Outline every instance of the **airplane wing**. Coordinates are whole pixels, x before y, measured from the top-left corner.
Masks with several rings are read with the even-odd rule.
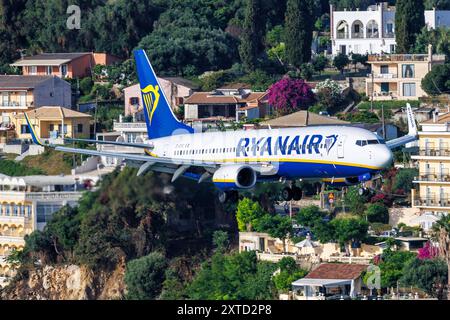
[[[118,146],[130,147],[146,149],[150,150],[153,149],[153,145],[149,144],[141,143],[131,143],[112,141],[99,140],[89,139],[82,139],[68,138],[64,138],[65,141],[70,142],[82,142],[90,144],[94,143],[95,144],[115,145]]]
[[[406,110],[408,122],[408,130],[409,130],[408,134],[402,137],[385,142],[387,146],[391,149],[393,149],[406,144],[417,140],[418,138],[418,132],[416,123],[414,115],[412,111],[411,105],[408,102],[407,105]]]
[[[48,144],[42,141],[36,133],[26,113],[24,114],[34,143],[45,147],[49,147],[62,152],[81,154],[93,156],[102,156],[144,163],[139,165],[138,175],[139,175],[150,169],[161,172],[169,173],[173,174],[172,182],[179,177],[188,175],[190,174],[186,171],[192,167],[199,167],[205,169],[205,173],[199,178],[199,182],[203,181],[212,173],[224,163],[209,161],[190,159],[176,159],[165,157],[159,157],[153,156],[150,150],[153,149],[153,145],[123,143],[119,142],[108,142],[86,139],[64,139],[70,141],[100,143],[131,147],[144,148],[147,155],[132,154],[74,148],[57,145]],[[276,167],[268,163],[248,163],[254,170],[262,175],[272,175]]]

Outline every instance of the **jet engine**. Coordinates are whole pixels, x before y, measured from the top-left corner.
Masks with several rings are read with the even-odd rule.
[[[212,179],[214,183],[218,188],[223,190],[242,189],[248,189],[253,187],[256,183],[257,179],[257,175],[255,171],[249,166],[243,165],[230,165],[228,166],[223,166],[216,170],[214,174]]]

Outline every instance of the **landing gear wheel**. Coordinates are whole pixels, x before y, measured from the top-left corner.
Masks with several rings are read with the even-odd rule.
[[[228,197],[226,192],[220,191],[218,195],[218,199],[221,204],[222,202],[222,204],[226,202]]]
[[[220,203],[230,202],[234,203],[238,201],[239,199],[239,195],[238,191],[234,190],[230,191],[224,191],[226,192],[220,191],[218,197]]]
[[[239,198],[239,192],[235,190],[231,191],[229,191],[228,194],[228,200],[233,203],[234,203],[238,202]]]
[[[293,197],[293,192],[291,188],[287,187],[286,187],[282,190],[281,195],[281,196],[284,201],[291,201]]]
[[[298,201],[302,199],[302,189],[298,187],[294,187],[296,186],[292,187],[292,198],[294,201]]]
[[[361,187],[360,189],[359,187],[358,194],[361,196],[365,196],[369,195],[370,191],[368,188]]]

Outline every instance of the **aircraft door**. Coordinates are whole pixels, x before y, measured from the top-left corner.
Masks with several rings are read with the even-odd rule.
[[[337,155],[339,159],[345,158],[344,157],[344,148],[346,137],[347,136],[341,136],[338,141],[337,146]]]

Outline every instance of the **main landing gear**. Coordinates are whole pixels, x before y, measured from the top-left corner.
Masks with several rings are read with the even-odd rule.
[[[234,203],[238,202],[239,198],[239,194],[238,191],[234,190],[230,190],[232,191],[220,191],[219,194],[218,198],[220,203],[230,202]]]
[[[302,189],[294,185],[292,185],[292,186],[284,188],[281,193],[281,196],[284,201],[290,201],[292,200],[297,201],[301,200],[302,196]]]

